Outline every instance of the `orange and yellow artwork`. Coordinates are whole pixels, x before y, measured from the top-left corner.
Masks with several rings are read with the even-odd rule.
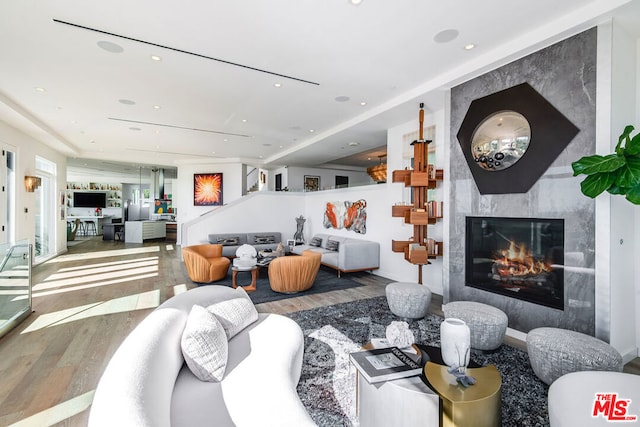
[[[209,174],[194,174],[194,206],[223,206],[223,196],[222,173],[211,173]]]

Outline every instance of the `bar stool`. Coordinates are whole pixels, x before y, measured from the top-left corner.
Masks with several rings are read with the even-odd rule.
[[[84,235],[90,235],[90,234],[95,236],[97,235],[97,231],[96,220],[85,220],[83,221],[84,231]]]

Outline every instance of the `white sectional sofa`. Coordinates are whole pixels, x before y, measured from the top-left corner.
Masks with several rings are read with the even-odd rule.
[[[351,272],[371,270],[379,268],[380,252],[379,243],[371,241],[319,233],[303,245],[298,245],[293,248],[292,252],[299,255],[306,250],[318,251],[322,254],[322,264],[326,266],[337,270],[339,277],[341,272]],[[333,241],[338,243],[337,250],[333,250],[327,247],[329,240]],[[314,239],[322,241],[318,246],[313,245]]]
[[[238,297],[239,291],[226,287],[210,285],[190,290],[168,300],[151,313],[132,331],[113,356],[99,382],[90,412],[89,427],[135,426],[139,427],[190,426],[310,426],[315,425],[299,399],[296,388],[300,376],[304,345],[303,334],[299,326],[289,318],[274,314],[256,314],[258,319],[228,340],[228,360],[223,379],[218,382],[200,381],[185,363],[180,342],[191,308],[196,304],[204,307]]]

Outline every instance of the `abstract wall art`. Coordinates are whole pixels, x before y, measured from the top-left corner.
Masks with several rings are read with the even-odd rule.
[[[354,202],[347,201],[343,202],[339,201],[327,202],[324,217],[323,224],[325,228],[347,229],[360,234],[366,234],[366,202],[363,198]]]
[[[223,173],[208,173],[206,174],[194,174],[194,206],[223,206]]]

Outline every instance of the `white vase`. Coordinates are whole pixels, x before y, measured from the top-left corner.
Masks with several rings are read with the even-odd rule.
[[[470,332],[469,328],[463,320],[455,318],[447,318],[440,324],[441,352],[442,358],[445,364],[450,367],[453,366],[465,368],[468,366],[470,355]]]

